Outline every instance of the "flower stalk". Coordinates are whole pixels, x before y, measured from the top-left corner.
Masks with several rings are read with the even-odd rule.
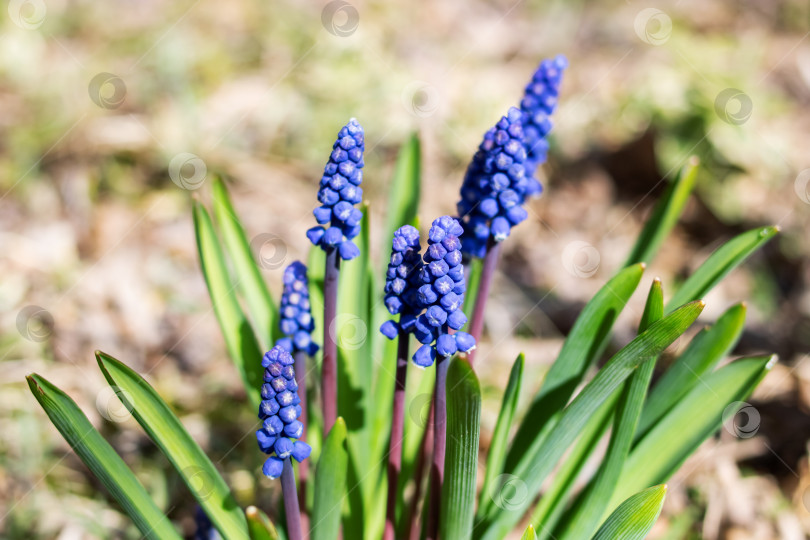
[[[478,343],[483,331],[485,307],[498,262],[500,257],[501,243],[490,240],[488,243],[486,253],[484,257],[474,308],[471,316],[470,333]],[[472,365],[475,355],[475,349],[468,354],[468,360]]]
[[[398,338],[397,359],[395,378],[395,386],[392,411],[392,422],[388,456],[388,485],[386,519],[384,534],[384,540],[391,540],[395,539],[396,515],[396,509],[398,490],[398,485],[402,461],[402,447],[404,432],[404,418],[405,392],[407,375],[410,334],[404,330],[400,330]]]
[[[324,324],[323,357],[321,380],[321,389],[323,416],[323,427],[324,439],[328,434],[337,419],[337,334],[336,321],[340,259],[337,250],[334,249],[327,253],[324,284]]]
[[[283,500],[284,499],[287,530],[289,540],[304,540],[300,516],[299,502],[296,492],[296,482],[293,467],[290,459],[288,456],[284,461],[281,479]]]

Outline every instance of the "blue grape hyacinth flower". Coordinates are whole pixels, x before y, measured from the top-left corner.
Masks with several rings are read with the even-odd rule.
[[[392,251],[386,274],[385,295],[384,301],[390,315],[400,315],[400,321],[388,320],[380,328],[381,333],[390,339],[395,339],[401,329],[410,333],[414,330],[417,314],[422,310],[417,295],[417,290],[421,284],[420,273],[423,265],[422,260],[419,230],[410,225],[405,225],[395,231],[392,243]]]
[[[509,236],[511,228],[527,218],[527,212],[523,207],[528,187],[525,165],[527,157],[523,127],[523,113],[513,106],[496,125],[485,134],[484,139],[467,170],[461,189],[461,200],[456,205],[463,225],[462,248],[465,254],[481,258],[485,255],[490,238],[499,243]]]
[[[312,212],[319,225],[308,230],[306,234],[311,242],[325,251],[337,249],[341,259],[348,260],[357,257],[360,252],[353,240],[359,233],[363,213],[354,206],[362,201],[362,169],[364,165],[364,130],[355,119],[351,119],[340,131],[324,170],[318,193],[318,199],[321,205]]]
[[[462,310],[466,288],[462,260],[460,235],[465,231],[457,220],[449,216],[443,216],[434,221],[428,234],[428,247],[423,258],[423,265],[419,276],[421,285],[417,291],[417,298],[420,305],[425,311],[417,317],[414,326],[414,336],[423,344],[413,355],[414,362],[421,367],[428,367],[433,364],[437,356],[448,357],[458,352],[469,352],[475,348],[475,339],[469,334],[459,330],[468,322]],[[450,334],[450,329],[457,331]]]
[[[320,347],[312,341],[312,333],[314,329],[314,323],[311,313],[308,285],[307,267],[299,261],[295,261],[285,268],[283,279],[283,290],[280,305],[280,328],[285,337],[277,340],[276,344],[285,348],[289,353],[294,354],[299,351],[303,351],[309,356],[313,356]]]
[[[538,195],[542,190],[542,185],[534,176],[539,165],[546,161],[548,147],[547,136],[553,125],[550,118],[558,103],[560,86],[564,70],[569,65],[564,55],[559,55],[554,58],[543,60],[525,89],[520,108],[524,115],[523,125],[524,131],[524,143],[527,153],[527,158],[524,163],[527,181],[526,196]]]
[[[278,344],[265,354],[262,360],[262,365],[265,369],[264,380],[261,390],[262,400],[259,409],[259,417],[263,422],[263,427],[256,432],[259,449],[270,456],[265,462],[262,468],[264,474],[271,478],[281,477],[285,458],[291,457],[300,463],[309,456],[312,448],[306,443],[299,440],[304,432],[304,426],[298,419],[301,413],[300,400],[297,393],[298,387],[295,380],[294,360],[290,353]]]

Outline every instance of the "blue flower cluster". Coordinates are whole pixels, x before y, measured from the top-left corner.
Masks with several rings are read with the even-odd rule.
[[[527,153],[524,145],[523,114],[519,109],[512,107],[504,117],[490,130],[485,134],[484,139],[468,168],[460,192],[462,200],[456,205],[465,230],[462,239],[464,253],[481,259],[485,254],[490,237],[499,243],[508,237],[512,227],[527,218],[527,212],[522,206],[527,195],[528,182],[526,176],[525,164]]]
[[[386,275],[385,294],[384,302],[389,312],[393,315],[401,314],[399,323],[392,320],[386,321],[380,328],[381,333],[390,339],[396,338],[401,328],[406,331],[412,332],[415,326],[416,316],[422,309],[417,296],[417,290],[421,284],[420,273],[423,265],[422,260],[419,230],[410,225],[405,225],[395,231],[392,243],[392,252]]]
[[[294,359],[283,347],[277,345],[263,356],[262,365],[265,369],[264,380],[261,390],[262,399],[259,410],[259,418],[263,420],[263,427],[256,434],[260,450],[270,456],[263,465],[263,473],[270,478],[277,478],[282,474],[284,460],[290,456],[299,462],[310,456],[311,447],[300,439],[304,431],[304,426],[298,419],[301,413],[300,400],[297,394],[298,387],[295,380]]]
[[[433,364],[437,356],[448,357],[459,351],[470,352],[475,346],[475,339],[468,333],[459,331],[468,321],[462,310],[464,300],[465,286],[460,237],[464,230],[456,219],[449,216],[443,216],[434,221],[429,231],[428,247],[424,255],[424,265],[420,272],[419,278],[422,284],[417,291],[418,304],[426,311],[417,317],[414,326],[414,335],[423,344],[413,355],[414,362],[421,367],[427,367]],[[452,335],[448,329],[457,330]]]
[[[319,346],[312,341],[311,334],[314,329],[314,323],[311,313],[308,286],[307,269],[305,265],[299,261],[295,261],[286,267],[283,277],[283,290],[280,305],[280,329],[287,337],[279,339],[276,343],[292,354],[303,350],[307,355],[312,356],[318,351]]]
[[[562,54],[552,59],[543,60],[526,87],[520,108],[523,113],[524,142],[527,153],[525,164],[527,183],[526,196],[539,194],[542,190],[542,186],[534,176],[538,166],[546,160],[548,145],[546,137],[552,128],[550,117],[557,105],[563,72],[568,65],[567,59]]]
[[[313,213],[319,225],[308,230],[306,234],[312,244],[319,246],[326,251],[337,249],[341,258],[345,260],[353,259],[359,255],[359,249],[352,241],[360,231],[362,212],[353,206],[362,201],[362,176],[364,144],[364,133],[362,127],[354,118],[340,130],[329,159],[325,167],[318,194],[318,200],[323,205],[315,209]]]

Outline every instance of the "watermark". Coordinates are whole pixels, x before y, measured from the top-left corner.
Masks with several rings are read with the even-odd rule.
[[[431,116],[435,113],[439,106],[440,99],[438,89],[426,82],[422,81],[411,81],[403,90],[401,94],[402,104],[409,113],[420,118],[426,118]]]
[[[794,189],[796,194],[799,198],[802,201],[806,204],[810,204],[810,168],[801,171],[797,176],[794,182]]]
[[[714,104],[715,112],[720,119],[725,122],[732,125],[742,125],[751,117],[753,109],[753,102],[751,98],[741,90],[734,88],[727,88],[719,93],[716,98]]]
[[[363,347],[366,341],[368,330],[366,323],[363,319],[352,314],[344,313],[337,315],[330,326],[330,335],[340,348],[347,350],[357,350]]]
[[[123,79],[111,73],[103,72],[93,77],[90,82],[88,88],[89,97],[98,107],[109,110],[119,108],[124,101],[126,96],[126,86]]]
[[[18,314],[16,320],[17,329],[21,336],[29,341],[36,342],[41,342],[45,341],[52,335],[54,327],[54,320],[50,312],[39,306],[34,305],[30,305],[23,308]]]
[[[428,392],[429,393],[421,393],[413,397],[408,407],[409,416],[415,424],[422,428],[433,427],[433,419],[430,413],[433,400],[433,394]]]
[[[270,233],[261,233],[253,238],[250,243],[250,248],[256,262],[261,268],[272,270],[279,268],[284,264],[287,254],[287,243],[280,237]]]
[[[209,473],[201,467],[197,466],[188,466],[182,470],[182,475],[185,479],[190,490],[195,493],[196,500],[207,500],[213,494],[214,488],[214,482]]]
[[[595,247],[588,243],[583,241],[573,241],[564,248],[562,255],[562,262],[565,269],[573,276],[585,279],[594,275],[597,271],[601,261],[601,257],[599,252]]]
[[[338,37],[347,37],[352,35],[357,29],[359,25],[359,14],[356,8],[349,3],[342,0],[333,0],[327,4],[322,11],[321,16],[321,21],[323,26],[329,33]]]
[[[8,13],[13,23],[20,28],[28,30],[33,30],[37,29],[43,24],[47,14],[47,8],[44,0],[10,0],[8,7]]]
[[[126,422],[131,417],[134,406],[132,396],[124,390],[116,386],[106,386],[97,394],[96,405],[97,409],[102,416],[109,421],[116,423]]]
[[[724,409],[722,417],[723,421],[723,425],[726,431],[739,438],[746,439],[753,437],[759,430],[761,423],[761,417],[759,411],[752,405],[746,402],[736,401],[731,403]]]
[[[203,184],[207,175],[207,168],[205,162],[197,155],[185,152],[176,155],[170,162],[168,170],[170,178],[177,186],[187,190],[195,190],[200,188]]]
[[[520,477],[510,474],[500,474],[496,479],[489,491],[489,495],[494,504],[500,508],[507,511],[511,511],[519,509],[526,503],[529,496],[528,488],[526,484]]]
[[[655,8],[646,8],[638,13],[634,20],[634,29],[639,39],[651,45],[658,46],[667,42],[671,36],[673,27],[671,18],[664,12]]]

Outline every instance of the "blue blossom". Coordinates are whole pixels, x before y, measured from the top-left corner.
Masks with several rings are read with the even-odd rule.
[[[410,225],[405,225],[395,231],[392,243],[392,251],[386,275],[385,294],[385,304],[389,312],[393,315],[400,315],[399,323],[393,320],[386,321],[380,328],[381,333],[390,339],[395,339],[401,328],[406,331],[413,332],[416,316],[421,310],[421,306],[417,297],[417,290],[421,284],[420,279],[420,273],[422,265],[420,238],[418,230]]]
[[[424,265],[419,274],[419,280],[421,284],[417,290],[417,299],[421,308],[426,310],[417,317],[414,323],[414,336],[423,344],[413,355],[414,362],[421,367],[427,367],[433,364],[437,356],[447,357],[459,352],[469,352],[475,348],[475,339],[469,334],[459,330],[468,322],[462,310],[466,285],[465,284],[461,250],[462,244],[460,237],[464,230],[457,220],[449,216],[443,216],[434,221],[428,234],[428,247],[423,258]],[[450,329],[455,330],[451,335]]]
[[[209,517],[201,507],[197,506],[194,517],[195,517],[196,529],[194,536],[194,540],[222,540],[220,535],[213,525]]]
[[[279,339],[276,343],[292,354],[301,351],[312,357],[320,348],[312,340],[311,335],[314,329],[314,323],[311,313],[306,266],[299,261],[295,261],[286,267],[283,277],[283,290],[280,305],[280,329],[286,337]]]
[[[313,213],[319,225],[308,230],[306,234],[312,243],[326,251],[336,249],[343,260],[353,259],[359,255],[359,249],[353,241],[359,232],[362,212],[353,206],[362,201],[362,176],[364,144],[364,131],[355,119],[351,119],[340,131],[324,170],[318,193],[318,199],[321,204]]]
[[[312,447],[300,440],[304,431],[304,426],[298,419],[301,413],[300,399],[297,393],[298,386],[295,380],[294,360],[289,352],[278,344],[265,354],[262,360],[262,365],[265,369],[264,380],[261,390],[262,400],[259,409],[259,417],[263,422],[263,427],[256,432],[259,449],[270,456],[265,462],[262,469],[264,474],[271,478],[278,478],[282,473],[284,459],[291,457],[300,463],[310,455]]]

